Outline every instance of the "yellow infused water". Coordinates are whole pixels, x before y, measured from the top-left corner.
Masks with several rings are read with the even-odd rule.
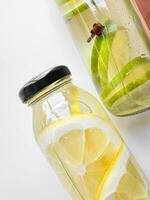
[[[148,200],[148,190],[145,178],[141,173],[136,163],[133,159],[122,140],[118,136],[106,123],[93,115],[79,115],[69,118],[61,120],[47,127],[39,137],[38,142],[46,155],[51,164],[54,168],[58,175],[72,195],[73,199],[77,200],[81,199],[90,200],[113,200],[111,199],[120,200],[129,200],[143,199]]]

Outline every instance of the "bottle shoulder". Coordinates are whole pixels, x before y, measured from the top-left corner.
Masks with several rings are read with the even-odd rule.
[[[43,130],[51,125],[56,123],[63,119],[68,118],[72,118],[72,116],[91,115],[98,116],[105,121],[108,121],[108,118],[104,110],[96,98],[88,92],[82,89],[71,83],[53,92],[43,99],[35,104],[33,107],[33,127],[35,135],[38,136]]]

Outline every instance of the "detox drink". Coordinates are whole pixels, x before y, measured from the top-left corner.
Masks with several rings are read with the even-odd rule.
[[[96,99],[88,92],[72,84],[70,70],[64,66],[59,66],[41,74],[30,81],[20,90],[20,96],[23,102],[28,104],[32,107],[33,113],[33,126],[36,140],[46,157],[61,181],[70,194],[72,199],[77,200],[149,200],[148,191],[148,184],[146,179],[121,137],[102,107]]]
[[[150,33],[147,24],[149,23],[146,18],[143,18],[139,9],[139,8],[134,0],[56,0],[59,7],[72,35],[89,71],[102,100],[107,108],[114,114],[120,116],[124,116],[134,114],[150,108]]]

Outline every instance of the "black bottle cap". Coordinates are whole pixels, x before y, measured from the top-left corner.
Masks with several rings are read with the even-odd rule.
[[[36,94],[43,89],[53,83],[59,80],[64,77],[71,75],[71,73],[68,67],[61,65],[63,66],[58,66],[48,70],[40,74],[28,82],[23,86],[19,92],[19,96],[23,103],[25,103]]]

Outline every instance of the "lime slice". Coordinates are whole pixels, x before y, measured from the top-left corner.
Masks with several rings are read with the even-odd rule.
[[[150,84],[150,59],[138,57],[139,58],[136,58],[132,61],[127,64],[120,72],[108,85],[104,90],[102,94],[102,98],[107,108],[113,112],[117,113],[117,115],[125,115],[129,112],[137,113],[141,108],[144,105],[149,104],[149,100],[150,98],[149,94]],[[133,79],[134,75],[136,77]]]
[[[91,57],[91,70],[92,76],[94,80],[100,82],[100,79],[98,71],[99,54],[99,50],[101,46],[102,42],[102,38],[100,37],[96,37],[93,47]]]
[[[129,84],[124,88],[123,88],[120,90],[110,98],[109,97],[106,101],[105,99],[104,102],[107,108],[112,112],[119,116],[125,116],[129,114],[130,113],[135,114],[139,112],[140,109],[141,111],[143,107],[143,111],[144,109],[143,105],[149,104],[149,98],[147,98],[146,94],[144,97],[141,96],[141,92],[139,91],[139,87],[141,91],[142,89],[142,94],[145,94],[149,93],[150,87],[150,73],[148,73],[148,76],[144,76],[142,79],[139,79],[130,84]],[[139,104],[137,104],[135,100],[132,98],[135,96],[137,101],[142,102]],[[147,100],[145,100],[145,96],[146,96]],[[129,92],[129,94],[126,93]],[[146,110],[146,107],[145,108]]]
[[[85,10],[89,8],[87,3],[86,3],[82,0],[71,0],[69,1],[63,5],[63,8],[62,8],[65,14],[64,15],[64,19],[67,20],[71,20],[72,18],[73,17],[79,14]]]
[[[97,77],[97,80],[99,76],[99,83],[101,86],[102,91],[106,86],[109,81],[118,73],[121,68],[125,65],[129,58],[129,41],[127,32],[125,28],[121,27],[117,27],[117,26],[114,22],[110,21],[109,21],[105,24],[105,28],[102,36],[98,36],[95,40],[92,52],[91,61],[91,70],[94,78]]]
[[[109,46],[111,47],[114,37],[115,33],[110,33],[110,34],[106,36],[108,37],[103,36],[103,39],[102,44],[100,48],[99,54],[98,69],[98,74],[100,78],[100,84],[103,91],[103,89],[108,84],[106,83],[110,80],[108,80],[108,75],[109,71],[108,67],[110,52],[108,45]]]
[[[130,53],[130,49],[129,38],[127,30],[123,27],[118,27],[118,28],[114,36],[112,43],[109,44],[109,42],[106,44],[109,52],[108,69],[108,80],[111,81],[114,76],[119,73],[122,68],[127,63],[130,58],[129,59]]]
[[[103,91],[101,96],[103,100],[111,93],[113,89],[123,82],[123,81],[129,74],[133,73],[134,69],[138,68],[141,67],[139,68],[144,68],[146,65],[148,69],[149,67],[150,69],[150,67],[147,66],[150,66],[150,59],[148,58],[147,58],[138,57],[134,59],[124,66],[120,71],[111,81],[112,82],[109,82],[107,86]],[[126,88],[129,88],[129,92],[130,91],[138,86],[140,81],[138,80],[137,82],[133,84],[132,83]],[[146,76],[141,79],[141,84],[143,84],[143,81],[146,80],[147,80],[148,76]]]
[[[95,81],[103,87],[102,85],[105,85],[107,82],[107,73],[106,66],[108,63],[109,52],[107,50],[107,43],[108,41],[112,42],[112,40],[117,29],[117,27],[110,21],[108,21],[105,25],[105,29],[103,33],[103,36],[100,36],[96,37],[94,42],[91,57],[91,70],[92,76],[94,80]],[[106,36],[107,34],[107,38]]]

